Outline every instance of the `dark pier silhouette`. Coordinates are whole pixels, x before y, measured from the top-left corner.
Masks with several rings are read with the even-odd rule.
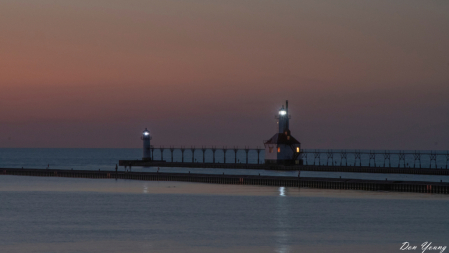
[[[153,161],[153,162],[138,160],[120,160],[118,165],[122,166],[161,167],[197,168],[224,169],[243,169],[266,170],[293,171],[311,171],[334,172],[343,172],[366,173],[396,174],[434,175],[449,175],[449,170],[443,169],[413,169],[411,168],[377,167],[341,166],[315,166],[311,165],[293,166],[274,165],[237,163],[226,164],[224,163],[193,163],[171,162],[161,162]]]
[[[301,159],[303,165],[294,165],[288,166],[272,164],[265,164],[263,159],[264,149],[247,147],[238,149],[238,147],[229,148],[225,147],[221,148],[214,146],[207,148],[204,146],[197,148],[193,146],[189,148],[182,147],[178,148],[171,146],[169,148],[159,147],[151,147],[151,159],[147,160],[119,160],[119,166],[174,167],[219,168],[242,169],[283,170],[294,170],[340,172],[381,173],[408,174],[435,175],[449,175],[449,151],[412,151],[390,150],[336,150],[302,149],[297,159]],[[164,159],[164,153],[169,153],[169,159]],[[210,161],[206,161],[206,155],[209,155]],[[178,154],[177,162],[173,157]],[[185,159],[188,154],[190,159]],[[220,160],[216,155],[220,154]],[[248,158],[252,156],[252,161]]]
[[[0,171],[0,175],[30,176],[53,177],[81,178],[102,179],[121,179],[136,180],[159,181],[174,181],[221,184],[248,185],[274,186],[281,187],[300,187],[329,189],[352,190],[379,191],[410,192],[444,194],[449,194],[449,183],[437,182],[407,181],[368,180],[354,179],[330,178],[294,177],[272,176],[238,175],[212,174],[176,173],[144,172],[109,171],[75,170],[30,169],[2,168]]]

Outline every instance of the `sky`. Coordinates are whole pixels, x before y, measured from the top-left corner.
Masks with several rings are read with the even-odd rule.
[[[295,1],[235,0],[167,0],[161,1],[139,0],[99,0],[79,1],[57,0],[0,0],[0,148],[137,148],[142,146],[140,136],[146,126],[152,132],[152,145],[177,146],[259,146],[277,132],[276,113],[288,98],[291,117],[290,128],[293,136],[301,142],[303,148],[340,149],[372,149],[449,150],[449,1],[395,0],[301,0]]]

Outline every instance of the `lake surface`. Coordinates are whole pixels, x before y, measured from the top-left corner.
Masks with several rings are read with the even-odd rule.
[[[0,252],[350,252],[398,252],[404,240],[419,245],[425,241],[431,241],[435,244],[449,244],[449,215],[449,197],[442,195],[306,189],[281,187],[222,185],[176,182],[153,182],[128,180],[52,178],[9,176],[0,176]]]
[[[0,175],[0,252],[319,252],[405,252],[398,250],[405,241],[418,246],[418,253],[421,243],[430,242],[434,245],[449,246],[449,196],[432,194],[377,192],[238,185],[221,185],[180,182],[164,182],[100,179],[54,178]],[[46,167],[48,163],[55,168],[73,167],[79,169],[113,169],[118,159],[138,159],[141,153],[139,149],[113,150],[21,150],[0,151],[0,167]],[[237,173],[244,173],[238,170],[225,170]],[[16,152],[16,157],[7,152]],[[142,170],[150,170],[155,168],[142,168]]]

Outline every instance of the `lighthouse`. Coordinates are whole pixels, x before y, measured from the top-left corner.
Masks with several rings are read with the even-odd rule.
[[[150,140],[153,138],[151,138],[149,130],[146,127],[144,131],[143,131],[141,139],[143,140],[143,160],[151,160],[151,149]]]
[[[267,141],[264,141],[265,151],[265,164],[278,164],[287,165],[302,164],[302,160],[298,159],[301,150],[301,146],[300,142],[295,139],[291,134],[289,127],[289,122],[290,116],[288,110],[288,100],[287,100],[284,108],[284,104],[279,110],[278,115],[276,115],[276,119],[278,119],[278,126],[279,128],[277,133]]]

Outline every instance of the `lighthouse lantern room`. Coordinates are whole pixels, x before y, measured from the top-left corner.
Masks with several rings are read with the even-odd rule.
[[[151,149],[150,140],[152,139],[149,131],[146,127],[144,131],[143,131],[141,139],[143,140],[143,160],[151,160]]]
[[[265,164],[299,165],[297,164],[302,165],[302,160],[298,158],[301,151],[301,144],[291,135],[289,127],[289,122],[290,116],[288,112],[288,99],[285,105],[280,108],[278,115],[276,115],[276,119],[278,119],[279,131],[272,137],[268,140],[264,141],[265,151]]]

